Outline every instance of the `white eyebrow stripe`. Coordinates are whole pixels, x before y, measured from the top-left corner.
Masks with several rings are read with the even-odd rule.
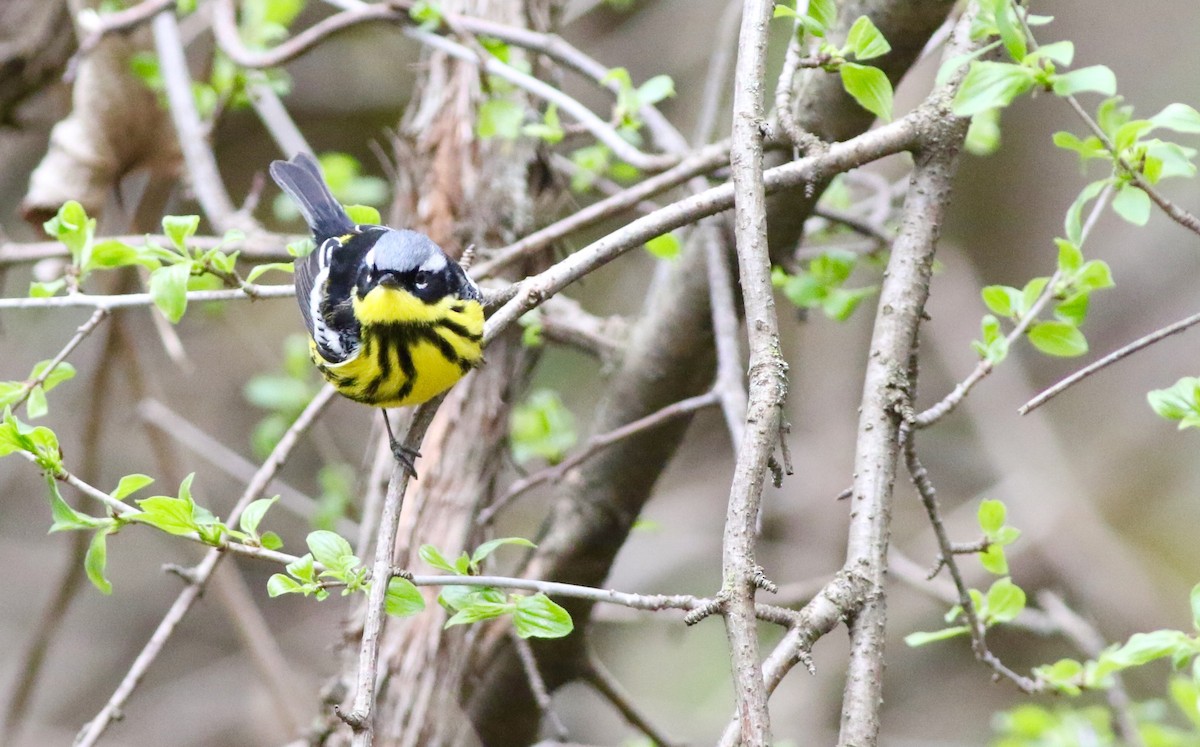
[[[433,273],[440,272],[446,268],[447,264],[447,260],[445,255],[434,253],[420,265],[418,269]]]

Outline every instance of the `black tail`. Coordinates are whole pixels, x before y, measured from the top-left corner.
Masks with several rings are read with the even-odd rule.
[[[273,160],[269,169],[271,176],[296,204],[318,241],[351,233],[355,226],[338,201],[334,198],[324,180],[317,162],[310,154],[300,152],[290,161]]]

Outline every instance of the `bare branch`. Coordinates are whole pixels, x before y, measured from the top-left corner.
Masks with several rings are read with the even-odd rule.
[[[758,659],[759,644],[753,610],[757,576],[762,574],[755,560],[756,529],[767,466],[779,435],[786,390],[786,366],[781,356],[767,241],[765,192],[763,184],[763,145],[765,121],[762,81],[765,74],[767,31],[773,8],[771,0],[748,0],[744,6],[734,84],[731,167],[735,204],[735,234],[749,345],[749,386],[743,434],[738,448],[723,538],[724,615],[731,656],[742,743],[748,747],[765,747],[770,741],[770,723],[766,691]]]
[[[1072,374],[1040,393],[1017,410],[1024,416],[1072,386],[1103,369],[1167,337],[1186,331],[1200,322],[1200,314],[1195,314],[1144,336],[1130,343]]]
[[[122,308],[153,305],[154,301],[149,293],[98,295],[79,293],[70,295],[41,298],[22,297],[10,298],[0,298],[0,309],[21,309],[83,307],[107,311]],[[247,283],[242,287],[233,289],[191,291],[186,294],[189,302],[226,301],[237,300],[257,300],[294,297],[295,291],[293,285],[259,285]]]
[[[196,197],[210,222],[220,231],[238,228],[249,231],[256,229],[256,224],[249,216],[238,213],[224,186],[204,127],[196,110],[190,74],[188,70],[184,44],[173,12],[165,11],[157,14],[152,21],[156,49],[172,119]]]
[[[8,403],[14,410],[27,400],[35,388],[42,386],[53,372],[87,336],[91,334],[107,316],[109,312],[101,307],[93,313],[89,320],[79,327],[75,334],[51,361],[47,364],[39,375],[23,384],[21,393],[16,400]]]

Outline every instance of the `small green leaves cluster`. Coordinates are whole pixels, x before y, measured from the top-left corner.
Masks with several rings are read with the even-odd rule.
[[[863,300],[878,291],[876,285],[848,289],[845,284],[859,262],[859,256],[853,252],[842,250],[830,250],[811,260],[806,267],[791,275],[778,266],[772,269],[772,282],[796,307],[804,309],[820,309],[828,318],[839,321],[847,320]]]
[[[238,530],[227,526],[209,511],[195,503],[190,489],[195,475],[190,475],[181,483],[177,496],[155,496],[136,501],[138,509],[122,503],[127,497],[153,483],[153,479],[143,474],[130,474],[123,477],[107,499],[112,506],[108,516],[92,516],[72,508],[59,493],[57,481],[67,477],[56,434],[50,428],[30,426],[19,421],[8,408],[0,425],[0,457],[20,453],[27,454],[44,473],[50,498],[53,523],[49,531],[95,531],[85,559],[85,569],[90,580],[104,594],[111,594],[112,586],[105,576],[107,553],[106,538],[130,523],[144,524],[173,535],[188,536],[218,548],[232,541],[255,547],[278,549],[283,544],[274,532],[258,532],[259,525],[265,513],[278,497],[252,502],[243,513]]]
[[[1077,745],[1086,743],[1095,747],[1119,747],[1130,743],[1113,732],[1114,714],[1108,709],[1099,705],[1071,708],[1061,704],[1050,707],[1024,703],[1006,712],[996,714],[992,721],[998,737],[991,742],[991,747],[1047,747],[1051,745]],[[1132,704],[1131,713],[1134,717],[1141,743],[1151,747],[1194,747],[1200,732],[1200,722],[1196,705],[1196,692],[1188,678],[1171,679],[1169,690],[1175,713],[1159,700]],[[1179,712],[1191,723],[1191,729],[1184,729],[1168,722],[1177,718]]]
[[[985,629],[995,625],[1013,621],[1026,606],[1026,595],[1023,589],[1013,583],[1010,577],[1003,577],[994,582],[985,594],[976,589],[968,590],[977,619]],[[965,624],[959,624],[936,631],[928,632],[915,632],[905,637],[906,644],[915,647],[938,641],[969,634],[971,629]],[[955,605],[945,615],[945,622],[966,621],[962,605]]]
[[[1096,160],[1108,165],[1109,175],[1085,186],[1077,201],[1085,202],[1094,198],[1107,185],[1115,190],[1112,206],[1114,212],[1133,225],[1146,225],[1152,209],[1151,198],[1136,183],[1136,178],[1144,179],[1147,184],[1154,185],[1167,178],[1192,177],[1196,174],[1196,167],[1192,160],[1196,155],[1196,149],[1149,135],[1162,130],[1191,135],[1200,134],[1200,112],[1188,105],[1174,102],[1148,119],[1133,118],[1133,106],[1123,105],[1121,97],[1113,95],[1098,106],[1095,122],[1105,139],[1095,134],[1082,138],[1065,131],[1055,132],[1054,141],[1056,145],[1077,155],[1083,167]]]
[[[48,414],[48,404],[46,393],[65,381],[75,378],[76,370],[72,365],[64,361],[59,363],[47,372],[53,361],[45,359],[34,366],[28,378],[23,381],[0,381],[0,408],[6,408],[24,399],[26,404],[26,415],[32,420]],[[37,383],[45,375],[44,381]]]
[[[1200,693],[1200,588],[1199,584],[1191,590],[1190,598],[1193,626],[1193,633],[1168,629],[1135,634],[1122,644],[1115,644],[1106,649],[1094,660],[1083,662],[1071,659],[1064,659],[1034,670],[1035,675],[1049,687],[1066,694],[1077,695],[1086,689],[1103,689],[1112,685],[1111,675],[1161,659],[1170,659],[1175,671],[1190,669],[1192,689]]]
[[[531,393],[527,400],[514,409],[511,417],[509,435],[514,459],[521,465],[538,457],[552,464],[560,463],[568,450],[578,441],[573,414],[566,408],[557,392],[550,389],[537,389]]]
[[[891,50],[890,44],[868,16],[859,16],[850,27],[845,44],[839,47],[829,42],[827,36],[837,19],[836,0],[810,0],[806,11],[803,15],[788,5],[776,4],[773,17],[794,19],[802,44],[806,35],[818,40],[815,53],[824,69],[840,75],[844,90],[864,108],[884,120],[892,119],[894,91],[885,73],[877,67],[861,64],[866,61],[888,54]]]
[[[440,2],[436,0],[416,0],[409,9],[409,16],[414,21],[425,31],[434,31],[442,25],[443,13]]]
[[[317,529],[308,535],[306,541],[310,552],[285,566],[286,574],[276,573],[269,578],[267,587],[270,597],[296,593],[322,600],[329,596],[328,588],[341,588],[343,597],[352,593],[369,591],[372,582],[368,578],[368,569],[354,553],[350,543],[335,532]],[[424,600],[417,588],[407,579],[397,576],[389,579],[385,599],[386,614],[399,617],[415,615],[425,608]]]
[[[50,297],[69,287],[78,288],[92,271],[132,266],[144,267],[150,271],[149,288],[152,301],[172,323],[178,322],[187,309],[187,291],[210,289],[224,286],[239,287],[245,284],[236,271],[238,252],[228,253],[222,249],[225,243],[241,239],[241,233],[229,231],[221,243],[207,250],[187,246],[199,227],[199,216],[165,216],[162,221],[163,231],[170,243],[166,247],[151,242],[137,245],[114,239],[97,241],[95,236],[96,220],[88,216],[82,204],[69,200],[44,226],[47,233],[63,243],[69,250],[71,262],[63,276],[52,281],[31,283],[31,297]],[[249,274],[251,281],[268,269],[291,269],[290,264],[283,266],[261,265]]]
[[[1017,97],[1036,88],[1064,96],[1090,91],[1110,96],[1116,92],[1116,77],[1107,66],[1098,65],[1065,72],[1058,70],[1070,66],[1074,57],[1074,44],[1069,41],[1053,42],[1034,49],[1025,28],[1048,23],[1051,18],[1033,16],[1023,7],[1008,0],[983,0],[971,30],[971,37],[977,41],[994,40],[974,52],[947,61],[938,78],[943,80],[969,61],[970,67],[953,101],[953,111],[960,116],[973,116],[984,111],[1008,106]],[[976,60],[998,47],[1003,47],[1010,61],[1006,62]]]
[[[998,576],[1007,576],[1009,570],[1004,548],[1017,540],[1021,533],[1019,529],[1006,524],[1006,505],[1000,500],[983,500],[980,505],[977,515],[978,523],[984,538],[985,549],[979,553],[980,562],[987,571]]]
[[[573,630],[573,621],[566,610],[542,593],[527,595],[511,593],[492,587],[452,585],[444,586],[438,601],[451,615],[444,627],[478,622],[511,615],[516,633],[523,638],[556,638],[565,636]],[[423,545],[419,551],[420,558],[432,567],[460,576],[480,575],[482,562],[498,548],[505,545],[514,545],[533,548],[535,544],[523,538],[507,537],[485,542],[468,555],[465,551],[451,563],[442,552],[432,545]]]
[[[1170,387],[1151,391],[1147,394],[1148,402],[1157,415],[1165,419],[1178,422],[1178,428],[1182,430],[1187,428],[1200,427],[1200,377],[1183,377]]]
[[[1022,289],[1001,285],[986,286],[981,293],[984,303],[992,313],[984,317],[982,323],[982,340],[972,344],[981,358],[994,364],[1004,360],[1008,351],[1008,340],[1002,332],[998,317],[1010,321],[1014,326],[1027,323],[1026,334],[1031,344],[1040,351],[1051,356],[1072,357],[1084,354],[1088,349],[1087,340],[1080,328],[1086,319],[1092,292],[1114,285],[1109,265],[1101,260],[1086,261],[1079,247],[1082,240],[1078,219],[1080,206],[1073,206],[1068,215],[1068,232],[1074,239],[1055,239],[1058,246],[1058,271],[1054,287],[1050,289],[1053,319],[1027,322],[1038,301],[1046,291],[1051,277],[1037,277],[1028,281]]]

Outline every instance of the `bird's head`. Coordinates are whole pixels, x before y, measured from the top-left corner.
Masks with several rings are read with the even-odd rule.
[[[447,299],[479,300],[481,296],[477,287],[466,275],[459,264],[451,259],[428,237],[415,231],[386,229],[363,258],[356,285],[358,301],[392,305],[410,303],[409,298],[426,306],[435,306]]]

